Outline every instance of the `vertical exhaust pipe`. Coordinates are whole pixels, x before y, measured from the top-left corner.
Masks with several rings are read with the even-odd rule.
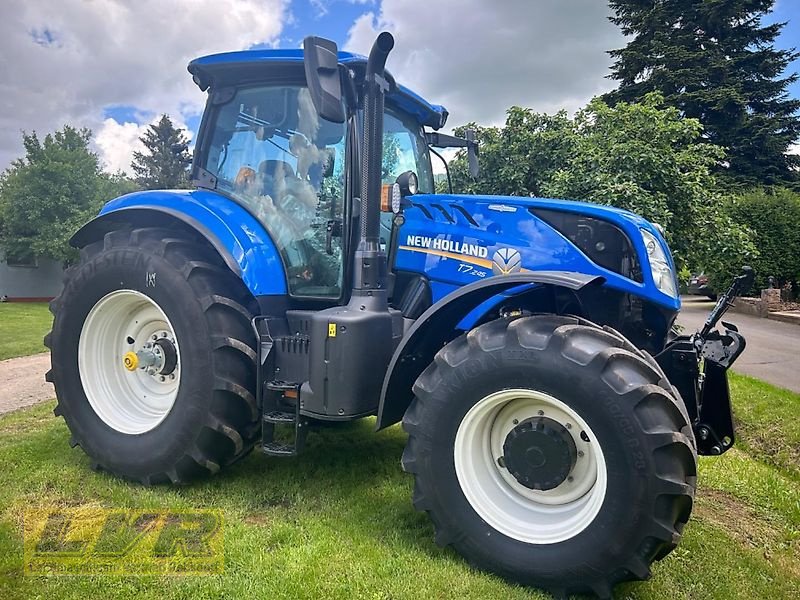
[[[369,295],[384,298],[372,306],[376,310],[386,310],[387,259],[380,246],[380,201],[383,146],[383,130],[384,96],[389,86],[385,76],[385,64],[388,56],[394,45],[394,38],[389,32],[383,32],[377,37],[369,54],[366,70],[364,105],[364,115],[361,166],[361,214],[359,243],[355,256],[353,296]]]

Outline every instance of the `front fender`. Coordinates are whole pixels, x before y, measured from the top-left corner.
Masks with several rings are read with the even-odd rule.
[[[380,399],[376,431],[400,421],[412,399],[411,387],[421,373],[430,364],[437,351],[458,334],[459,324],[469,322],[474,323],[505,298],[508,291],[523,294],[534,286],[539,287],[564,288],[575,291],[589,285],[601,285],[604,281],[603,277],[572,272],[550,271],[540,271],[492,277],[460,288],[446,296],[423,313],[405,334],[394,353],[385,376]],[[478,307],[482,308],[482,314],[473,318],[471,314]]]
[[[163,226],[167,223],[177,221],[199,233],[214,247],[232,271],[239,275],[253,296],[287,294],[287,286],[281,257],[273,241],[263,226],[243,207],[229,198],[207,190],[138,191],[107,202],[97,217],[82,227],[70,240],[72,246],[81,247],[103,236],[106,232],[128,224],[139,226]]]

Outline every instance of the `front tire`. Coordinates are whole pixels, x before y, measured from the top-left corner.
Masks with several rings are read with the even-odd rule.
[[[71,432],[71,446],[79,445],[90,457],[94,467],[147,484],[165,482],[182,483],[199,476],[210,475],[247,454],[257,438],[260,421],[255,399],[256,370],[255,335],[250,323],[256,304],[242,283],[202,240],[167,229],[146,228],[111,232],[82,250],[80,263],[69,271],[62,294],[50,304],[55,323],[45,342],[51,349],[52,370],[47,376],[54,384],[58,401],[54,414],[63,416]]]
[[[439,545],[451,545],[474,565],[520,583],[541,587],[559,595],[588,592],[607,598],[616,582],[650,577],[650,563],[667,555],[677,544],[690,514],[696,485],[696,450],[685,409],[656,363],[615,332],[572,317],[545,315],[491,321],[446,344],[413,386],[416,397],[402,421],[409,436],[402,467],[415,476],[414,505],[431,516]]]

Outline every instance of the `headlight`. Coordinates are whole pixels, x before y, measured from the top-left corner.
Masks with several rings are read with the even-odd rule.
[[[653,234],[646,230],[640,229],[647,252],[653,278],[658,289],[664,293],[674,298],[678,297],[676,282],[674,273],[670,266],[669,261],[661,245]]]
[[[400,185],[401,192],[403,196],[415,195],[419,189],[417,176],[414,172],[409,170],[400,174],[396,179],[396,183]]]

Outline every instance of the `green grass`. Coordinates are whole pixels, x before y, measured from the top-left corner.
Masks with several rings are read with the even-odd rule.
[[[42,339],[50,329],[52,324],[52,316],[49,311],[47,303],[0,303],[0,360],[46,352]]]
[[[53,402],[0,417],[0,584],[0,598],[212,598],[545,598],[539,591],[511,585],[473,569],[452,551],[439,549],[433,544],[431,523],[410,506],[411,478],[400,471],[399,460],[406,437],[397,426],[375,435],[368,421],[310,434],[308,451],[296,460],[272,459],[254,454],[217,477],[183,488],[160,487],[146,488],[91,471],[87,456],[67,446],[68,432],[62,420],[52,417]],[[698,495],[693,517],[677,550],[654,567],[654,577],[646,583],[625,584],[616,590],[619,598],[662,600],[666,598],[735,599],[800,597],[800,483],[797,476],[799,461],[797,452],[766,452],[751,433],[767,427],[780,443],[769,448],[797,448],[799,396],[741,376],[732,377],[732,387],[741,423],[740,446],[719,458],[701,458]],[[225,520],[225,572],[221,575],[170,577],[68,576],[22,576],[22,513],[25,508],[52,504],[63,506],[95,505],[116,508],[215,508],[223,511]]]

